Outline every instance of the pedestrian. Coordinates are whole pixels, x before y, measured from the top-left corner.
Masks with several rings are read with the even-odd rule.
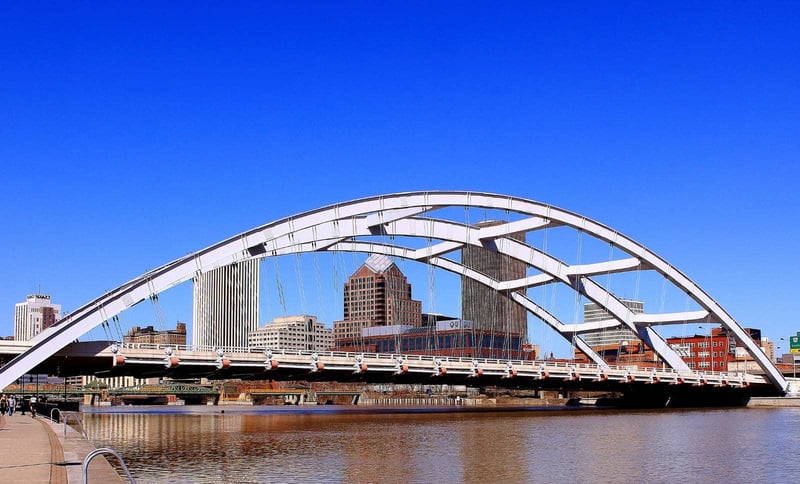
[[[36,418],[37,414],[37,410],[36,405],[37,399],[35,396],[31,396],[30,401],[30,409],[32,417],[32,418]]]
[[[8,401],[5,395],[3,394],[0,398],[0,415],[4,415],[7,413],[8,405]]]
[[[15,398],[12,394],[9,399],[9,403],[8,414],[10,416],[12,416],[14,412],[16,407],[16,403],[17,403]]]

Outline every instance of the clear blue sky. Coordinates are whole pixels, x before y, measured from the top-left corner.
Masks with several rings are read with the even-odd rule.
[[[496,192],[544,201],[595,218],[647,245],[693,278],[744,325],[760,327],[773,340],[800,331],[796,297],[800,151],[800,9],[795,2],[710,2],[678,9],[671,3],[570,3],[356,2],[290,2],[292,6],[259,6],[257,2],[219,7],[206,2],[74,2],[54,3],[3,2],[0,8],[0,181],[0,335],[13,334],[13,306],[39,287],[69,310],[156,266],[262,223],[320,206],[369,195],[412,190],[459,189]],[[165,309],[167,321],[191,318],[184,307]]]

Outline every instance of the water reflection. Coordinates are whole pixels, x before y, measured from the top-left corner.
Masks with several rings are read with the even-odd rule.
[[[465,413],[433,414],[230,414],[86,414],[85,425],[95,444],[119,449],[141,482],[297,482],[311,480],[327,482],[573,482],[577,483],[620,482],[728,481],[737,482],[787,482],[800,472],[800,465],[792,457],[799,444],[800,409],[759,410],[739,409],[734,410],[604,413],[589,412]]]

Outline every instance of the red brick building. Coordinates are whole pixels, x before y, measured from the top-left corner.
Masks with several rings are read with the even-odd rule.
[[[724,328],[713,328],[710,334],[697,334],[686,336],[666,338],[666,342],[687,364],[692,369],[698,371],[728,371],[728,363],[736,361],[735,352],[737,345],[737,339]],[[635,364],[639,366],[647,366],[660,365],[660,362],[653,351],[637,340],[631,343],[618,346],[598,348],[594,348],[608,363],[621,365],[630,364]],[[753,340],[760,344],[761,334],[760,330],[747,328],[745,329]],[[577,350],[576,361],[589,363],[588,358],[582,353]]]

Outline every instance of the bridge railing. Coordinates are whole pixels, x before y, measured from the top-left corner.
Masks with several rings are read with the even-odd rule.
[[[238,355],[260,355],[276,357],[283,355],[312,358],[328,358],[371,361],[382,366],[387,366],[401,360],[407,364],[418,363],[432,364],[439,362],[445,365],[455,362],[460,364],[477,365],[483,367],[512,367],[519,370],[532,370],[547,369],[555,371],[572,372],[587,375],[600,375],[605,373],[624,374],[639,377],[650,378],[657,374],[659,378],[697,382],[712,380],[718,382],[741,382],[758,380],[754,375],[739,372],[699,371],[680,371],[670,368],[659,368],[651,366],[625,365],[598,365],[590,363],[580,363],[563,360],[521,360],[456,356],[389,353],[373,353],[345,351],[319,351],[278,348],[248,347],[228,347],[134,343],[126,343],[119,345],[120,349],[141,350],[165,350],[169,347],[172,351],[194,353],[215,353],[212,358],[223,354],[228,358],[234,358]]]

